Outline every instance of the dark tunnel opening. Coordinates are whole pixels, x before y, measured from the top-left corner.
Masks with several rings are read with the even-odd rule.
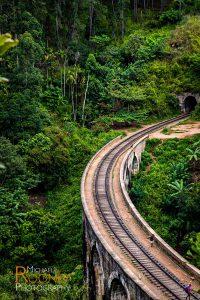
[[[197,101],[196,101],[195,97],[191,96],[188,96],[185,100],[185,112],[189,113],[190,112],[194,110],[196,105],[197,105]]]

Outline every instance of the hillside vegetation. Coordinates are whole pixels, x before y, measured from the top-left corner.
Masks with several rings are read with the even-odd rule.
[[[130,192],[133,202],[146,220],[164,240],[198,267],[200,267],[199,237],[200,235],[199,212],[200,178],[200,146],[199,135],[195,135],[194,137],[181,140],[176,139],[170,139],[163,141],[156,139],[152,139],[148,140],[146,149],[142,155],[142,160],[140,173],[132,179],[132,187]]]
[[[14,274],[16,265],[32,265],[36,267],[53,266],[55,272],[68,274],[67,289],[64,293],[57,295],[58,299],[82,299],[84,291],[82,284],[82,259],[80,182],[82,173],[89,159],[100,147],[120,133],[113,129],[130,125],[139,126],[143,123],[154,122],[180,113],[176,94],[184,92],[199,93],[200,55],[200,2],[195,0],[185,1],[165,1],[166,6],[162,6],[163,1],[155,1],[153,6],[148,2],[122,0],[110,1],[90,0],[20,1],[10,1],[1,0],[0,28],[2,33],[10,32],[16,41],[8,52],[8,44],[0,45],[0,54],[4,54],[1,61],[0,80],[0,218],[0,299],[15,299]],[[55,294],[32,292],[33,293],[19,292],[16,299],[55,299]],[[198,104],[192,116],[199,120],[200,109]]]

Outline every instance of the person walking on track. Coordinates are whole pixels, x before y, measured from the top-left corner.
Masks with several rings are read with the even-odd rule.
[[[191,283],[185,287],[185,292],[187,293],[187,297],[185,298],[190,300],[191,288]]]
[[[153,246],[155,241],[155,237],[153,233],[149,238],[151,246],[152,247]]]

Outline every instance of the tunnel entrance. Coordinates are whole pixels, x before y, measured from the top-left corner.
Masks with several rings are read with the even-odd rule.
[[[111,285],[110,296],[110,300],[127,300],[128,298],[126,291],[124,287],[120,281],[120,280],[115,278],[115,280],[114,278]]]
[[[184,104],[185,108],[185,112],[188,113],[194,110],[195,106],[196,106],[197,102],[195,98],[196,97],[190,96],[188,96],[185,100]]]

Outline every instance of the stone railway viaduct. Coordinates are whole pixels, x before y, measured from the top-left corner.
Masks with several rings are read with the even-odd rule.
[[[94,188],[94,178],[96,170],[100,162],[108,151],[121,141],[117,138],[106,145],[91,159],[83,175],[81,187],[81,194],[83,206],[84,249],[85,281],[89,288],[88,293],[88,300],[95,300],[158,300],[173,299],[167,295],[160,293],[158,288],[148,281],[136,268],[132,268],[131,262],[126,259],[121,250],[112,240],[112,234],[106,229],[105,225],[100,219],[96,210],[93,196]],[[132,147],[126,150],[118,162],[120,167],[114,166],[119,175],[112,175],[117,182],[118,179],[120,186],[120,192],[125,199],[128,210],[137,223],[147,235],[154,233],[155,235],[156,247],[160,248],[164,255],[168,257],[170,264],[175,264],[175,271],[176,275],[187,281],[194,279],[193,283],[197,290],[200,288],[200,271],[191,265],[160,238],[149,226],[139,214],[130,200],[127,191],[131,176],[138,172],[141,159],[141,154],[145,147],[145,143],[147,136],[145,136],[132,145]],[[200,103],[200,94],[184,94],[178,96],[180,108],[183,113],[191,111],[197,103]],[[180,300],[185,298],[176,298]]]

